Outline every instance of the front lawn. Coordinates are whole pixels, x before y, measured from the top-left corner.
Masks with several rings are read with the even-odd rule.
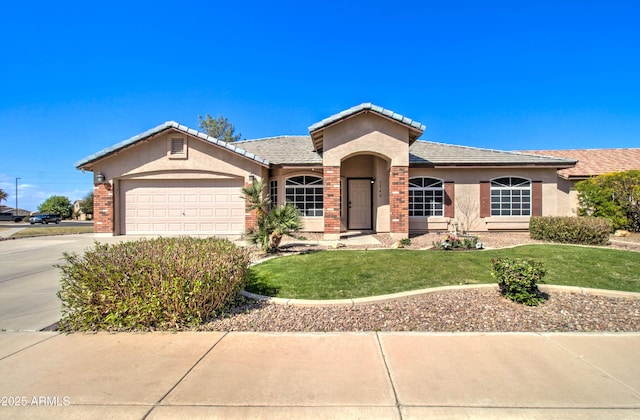
[[[250,273],[251,279],[246,291],[276,297],[302,299],[339,299],[372,296],[449,285],[494,283],[491,274],[491,258],[510,257],[531,258],[543,262],[548,272],[544,280],[548,284],[640,292],[640,254],[636,252],[565,245],[528,245],[515,248],[466,252],[402,250],[322,251],[273,259],[252,267]]]

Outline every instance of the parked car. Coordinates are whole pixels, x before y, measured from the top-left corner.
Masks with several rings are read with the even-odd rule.
[[[14,215],[13,213],[7,212],[4,212],[0,213],[0,221],[10,221],[19,222],[23,220],[25,216]]]
[[[60,215],[54,214],[37,214],[39,215],[34,215],[29,218],[30,225],[31,224],[39,223],[46,224],[47,224],[51,222],[58,224],[60,223],[61,219]]]

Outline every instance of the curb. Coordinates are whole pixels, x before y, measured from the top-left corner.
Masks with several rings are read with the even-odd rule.
[[[481,284],[477,285],[445,286],[391,294],[361,298],[345,299],[321,300],[311,300],[299,299],[279,298],[260,295],[242,290],[241,294],[248,298],[280,305],[289,306],[355,306],[367,304],[388,302],[398,300],[404,298],[456,290],[485,289],[493,288],[497,290],[497,284]],[[640,293],[587,288],[571,286],[547,285],[539,285],[539,289],[544,292],[554,291],[558,291],[597,296],[636,299],[640,299]]]
[[[543,284],[538,284],[539,289],[542,291],[560,291],[588,295],[608,297],[640,299],[640,293],[636,292],[616,291],[612,290],[587,288],[572,286],[549,285]]]

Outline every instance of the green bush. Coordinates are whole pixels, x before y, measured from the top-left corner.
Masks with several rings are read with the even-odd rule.
[[[604,174],[576,183],[576,189],[579,201],[579,215],[607,218],[611,222],[614,229],[622,229],[640,232],[640,170],[631,170],[627,171]]]
[[[547,273],[542,264],[533,260],[516,258],[498,258],[492,259],[493,267],[491,275],[497,280],[502,295],[511,300],[529,306],[536,306],[544,300],[538,288],[537,283],[542,282],[542,278]]]
[[[412,242],[410,238],[403,238],[400,240],[400,244],[404,246],[409,246],[413,243]]]
[[[588,245],[604,245],[608,243],[610,234],[612,231],[612,226],[610,221],[604,218],[586,217],[533,217],[530,219],[529,230],[531,238],[541,240],[553,242]]]
[[[55,266],[62,271],[61,288],[57,295],[62,300],[63,312],[60,328],[66,331],[135,330],[176,329],[198,325],[229,305],[238,295],[248,280],[249,253],[229,241],[212,238],[201,239],[182,237],[123,242],[113,245],[96,243],[82,255],[64,253],[66,263]]]

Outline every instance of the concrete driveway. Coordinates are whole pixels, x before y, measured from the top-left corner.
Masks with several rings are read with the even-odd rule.
[[[62,262],[63,252],[81,252],[92,245],[96,238],[91,234],[77,235],[42,237],[0,241],[0,330],[11,331],[38,331],[58,321],[61,316],[61,306],[56,294],[59,289],[59,270],[53,266]],[[98,238],[104,242],[118,242],[123,238]]]
[[[67,235],[0,240],[0,331],[39,331],[59,321],[61,317],[61,304],[55,293],[60,290],[60,272],[54,265],[64,263],[63,254],[67,252],[81,253],[88,248],[92,247],[95,241],[112,244],[125,241],[139,240],[143,236],[123,236],[107,237],[90,234]],[[228,239],[238,240],[235,236]]]

